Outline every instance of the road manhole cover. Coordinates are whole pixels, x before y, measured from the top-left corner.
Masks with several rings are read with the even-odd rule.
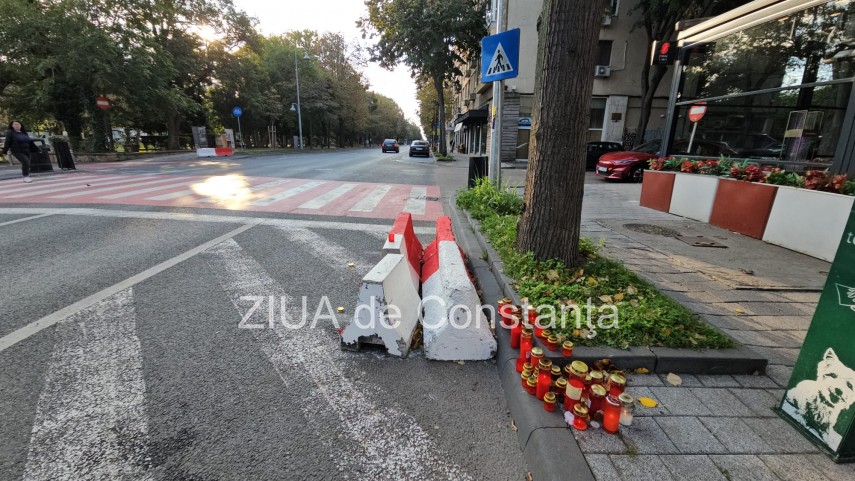
[[[650,224],[634,223],[629,224],[624,224],[623,227],[631,231],[654,235],[666,236],[669,237],[675,237],[681,235],[677,230]]]
[[[726,246],[710,239],[702,236],[679,236],[679,235],[675,237],[681,241],[686,243],[694,247],[728,248]]]

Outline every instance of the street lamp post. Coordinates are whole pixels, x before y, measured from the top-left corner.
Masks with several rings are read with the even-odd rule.
[[[297,102],[296,107],[298,118],[299,142],[299,147],[302,151],[303,147],[304,149],[302,126],[300,94],[299,73],[298,68],[298,50],[295,44],[295,76],[296,80]],[[305,52],[304,59],[309,59],[309,54]]]

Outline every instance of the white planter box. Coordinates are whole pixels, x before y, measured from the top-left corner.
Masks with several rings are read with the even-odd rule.
[[[709,222],[718,186],[719,178],[715,176],[677,173],[675,180],[669,212],[673,214],[707,223]]]
[[[764,241],[831,262],[834,258],[852,208],[855,197],[790,187],[779,187],[763,237]]]

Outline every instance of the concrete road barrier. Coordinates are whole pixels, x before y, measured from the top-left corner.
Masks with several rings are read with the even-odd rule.
[[[410,270],[411,281],[418,291],[420,285],[421,268],[423,253],[423,249],[422,245],[414,231],[412,218],[412,214],[407,212],[402,212],[398,216],[383,247],[383,252],[387,254],[399,254],[403,256],[407,259]]]
[[[480,299],[466,269],[462,253],[454,238],[450,218],[442,217],[437,220],[437,239],[425,249],[422,278],[423,314],[422,322],[424,347],[427,358],[437,360],[482,360],[491,358],[496,354],[497,344],[489,325],[489,321],[480,308]]]
[[[234,149],[230,148],[200,148],[196,150],[196,152],[198,157],[209,157],[230,156],[234,154]]]
[[[364,278],[359,293],[357,305],[352,322],[342,332],[342,344],[344,348],[359,349],[363,342],[381,343],[390,355],[406,358],[419,317],[421,300],[418,291],[418,283],[414,286],[411,280],[411,267],[407,259],[401,254],[387,254]]]

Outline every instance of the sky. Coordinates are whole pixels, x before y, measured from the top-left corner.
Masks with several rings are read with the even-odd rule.
[[[233,0],[236,7],[259,19],[258,28],[262,34],[269,35],[281,34],[288,31],[308,29],[320,32],[332,32],[341,33],[346,39],[367,42],[361,38],[361,32],[355,22],[367,13],[363,0],[280,0],[276,1],[264,0]],[[406,66],[401,65],[393,71],[386,70],[373,63],[369,63],[363,72],[370,85],[371,90],[389,97],[396,101],[408,119],[416,125],[419,125],[417,112],[416,87]]]

